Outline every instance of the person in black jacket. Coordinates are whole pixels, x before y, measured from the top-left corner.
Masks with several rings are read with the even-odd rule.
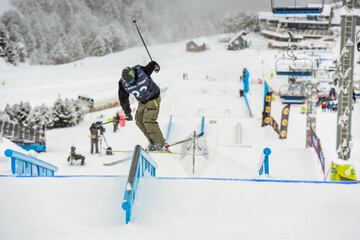
[[[133,94],[138,101],[138,106],[135,117],[136,123],[147,139],[149,144],[146,150],[153,151],[167,151],[165,140],[159,126],[157,120],[160,108],[160,89],[151,77],[152,71],[158,72],[160,69],[159,63],[152,61],[145,66],[136,65],[136,66],[123,68],[122,77],[118,84],[118,95],[121,106],[126,116],[126,120],[130,121],[133,120],[129,100],[129,94]]]

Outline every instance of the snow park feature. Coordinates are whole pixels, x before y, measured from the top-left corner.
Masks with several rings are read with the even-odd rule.
[[[54,174],[57,170],[57,167],[46,162],[38,159],[34,157],[9,149],[8,148],[5,152],[5,156],[11,158],[11,173],[17,176],[28,176],[32,177],[45,176],[54,176]]]
[[[266,148],[263,150],[264,156],[262,160],[261,159],[259,166],[260,164],[259,171],[259,176],[266,175],[268,177],[270,176],[269,159],[269,155],[271,154],[271,150],[270,148]]]
[[[122,206],[126,213],[126,217],[125,221],[127,225],[131,219],[131,214],[139,182],[139,177],[144,177],[147,172],[149,176],[156,177],[156,171],[157,165],[146,152],[142,149],[140,145],[136,145],[134,151],[132,161],[129,173],[125,191]]]
[[[0,59],[0,78],[6,78],[6,84],[0,88],[1,109],[22,99],[33,104],[52,104],[58,96],[75,99],[78,95],[91,97],[98,106],[114,106],[109,108],[85,114],[78,125],[46,130],[46,152],[30,154],[57,167],[55,176],[38,177],[16,176],[11,173],[11,159],[3,155],[6,149],[13,149],[28,155],[25,151],[4,137],[0,137],[0,238],[8,240],[50,240],[140,239],[155,240],[170,238],[175,240],[214,239],[236,240],[240,239],[259,240],[345,239],[356,240],[360,234],[358,226],[360,219],[360,187],[357,174],[348,182],[353,170],[336,168],[338,181],[332,181],[330,163],[351,164],[356,174],[360,169],[360,105],[358,101],[352,105],[351,156],[347,162],[337,161],[336,142],[337,113],[329,111],[322,112],[316,104],[316,135],[321,141],[321,148],[325,161],[325,176],[317,152],[305,146],[307,115],[300,113],[300,105],[291,105],[291,112],[288,116],[288,132],[286,140],[280,139],[271,127],[260,127],[264,105],[263,85],[265,81],[272,87],[271,112],[280,127],[280,117],[284,107],[278,94],[280,89],[289,79],[269,76],[275,72],[275,63],[283,50],[267,48],[270,41],[251,29],[246,37],[253,44],[240,51],[227,51],[227,43],[218,41],[219,35],[208,36],[208,50],[196,54],[185,52],[184,45],[188,40],[173,42],[170,38],[163,44],[156,44],[152,36],[158,18],[168,25],[166,16],[159,14],[156,19],[148,15],[155,9],[147,8],[137,18],[150,20],[138,23],[145,39],[149,39],[148,49],[162,68],[156,79],[161,89],[161,106],[158,118],[158,124],[169,144],[191,138],[188,142],[172,146],[172,153],[147,153],[157,166],[154,178],[147,172],[139,178],[131,210],[130,221],[126,225],[126,212],[122,207],[126,190],[130,188],[128,181],[135,146],[146,147],[149,143],[137,126],[135,121],[127,121],[125,126],[114,133],[112,124],[103,124],[107,142],[114,150],[112,155],[90,153],[89,125],[98,121],[105,122],[121,111],[116,90],[124,66],[147,63],[148,56],[131,21],[124,34],[111,34],[113,29],[122,30],[116,19],[102,31],[87,31],[99,33],[93,40],[99,44],[114,43],[111,36],[137,43],[139,47],[127,48],[118,52],[111,49],[116,45],[107,45],[112,52],[104,56],[80,58],[66,64],[30,65],[26,62],[15,66],[6,64]],[[91,16],[83,17],[82,13],[98,13],[99,8],[88,9],[81,0],[75,2],[84,11],[78,12],[69,4],[68,18],[72,29],[76,30],[77,21],[86,20],[83,30],[89,30],[95,26]],[[245,95],[252,111],[251,118],[245,100],[239,97],[240,78],[244,65],[250,71],[250,91]],[[52,13],[39,18],[43,24],[34,24],[30,30],[51,22],[55,27],[58,22],[55,18],[60,1],[48,0],[58,6]],[[86,164],[80,166],[80,160],[71,165],[66,161],[71,146],[76,146],[76,152],[86,157]],[[272,149],[269,158],[269,178],[264,164],[262,175],[259,177],[259,163],[264,160],[264,148]],[[328,43],[330,54],[338,60],[339,37],[335,35],[328,35],[335,40]],[[35,11],[24,11],[20,19],[38,11],[36,1],[27,1],[27,7]],[[170,37],[175,37],[165,25],[162,31],[156,31],[157,35],[166,34]],[[309,33],[319,34],[325,32],[317,30],[298,30],[301,35]],[[193,143],[193,132],[201,133],[204,125],[204,134]],[[334,8],[334,24],[338,23],[340,9]],[[135,114],[137,102],[130,98],[131,111]],[[108,6],[123,1],[109,1],[101,10],[108,10]],[[69,43],[79,43],[71,30],[71,37]],[[354,80],[359,73],[359,65],[354,65]],[[70,46],[60,38],[53,38],[65,47]],[[124,8],[131,14],[135,8],[132,4]],[[167,1],[161,0],[165,3],[156,7],[166,11]],[[301,44],[311,45],[311,40],[304,37]],[[339,27],[330,25],[330,30],[337,34]],[[313,50],[302,51],[300,55],[312,55]],[[182,26],[174,24],[174,28],[182,34]],[[183,81],[183,73],[188,73],[189,80]],[[193,166],[193,146],[197,154]],[[178,3],[175,12],[180,12],[182,4]],[[189,21],[187,15],[182,15],[182,22]],[[39,32],[46,43],[46,32]],[[78,14],[75,21],[72,17],[73,10]],[[200,148],[209,154],[200,156]],[[205,13],[207,8],[200,8],[198,13]],[[143,6],[143,0],[133,5]],[[6,24],[6,29],[18,30]],[[183,148],[190,150],[183,156]],[[326,36],[314,40],[321,42]],[[324,54],[319,50],[315,50],[315,54]],[[153,6],[151,1],[147,1],[147,6]],[[333,82],[330,74],[327,82]],[[206,6],[213,6],[210,0]],[[236,33],[229,33],[230,39]],[[202,21],[204,28],[208,22]],[[100,41],[106,36],[108,41]],[[239,6],[238,1],[232,8]]]

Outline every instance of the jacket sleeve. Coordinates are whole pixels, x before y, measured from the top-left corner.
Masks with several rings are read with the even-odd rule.
[[[120,104],[125,114],[131,114],[131,110],[129,100],[129,95],[125,90],[122,85],[120,81],[119,80],[118,87],[118,96]]]
[[[149,76],[153,73],[154,70],[156,65],[158,65],[158,63],[154,61],[152,61],[145,66],[141,66],[142,70]]]

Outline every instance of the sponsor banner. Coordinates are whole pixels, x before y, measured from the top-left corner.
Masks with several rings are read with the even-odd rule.
[[[290,111],[290,104],[289,104],[285,106],[282,111],[281,122],[279,136],[280,134],[280,139],[285,139],[287,138],[288,130],[289,117]]]

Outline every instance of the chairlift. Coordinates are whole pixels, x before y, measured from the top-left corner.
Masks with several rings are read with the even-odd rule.
[[[299,77],[311,77],[313,74],[314,68],[312,60],[307,58],[298,58],[282,57],[277,60],[275,64],[275,69],[276,73],[278,76]]]
[[[303,104],[305,103],[306,95],[306,90],[305,85],[301,83],[296,82],[290,84],[284,85],[280,87],[279,92],[280,97],[283,104]]]
[[[313,4],[303,4],[305,3],[298,4],[299,0],[295,0],[289,1],[280,0],[274,1],[276,0],[271,0],[271,6],[273,14],[321,14],[323,10],[325,2],[325,0],[318,0],[317,3]],[[292,5],[284,5],[287,3],[285,2],[292,2]],[[281,4],[278,4],[278,2],[284,2],[286,3]]]

